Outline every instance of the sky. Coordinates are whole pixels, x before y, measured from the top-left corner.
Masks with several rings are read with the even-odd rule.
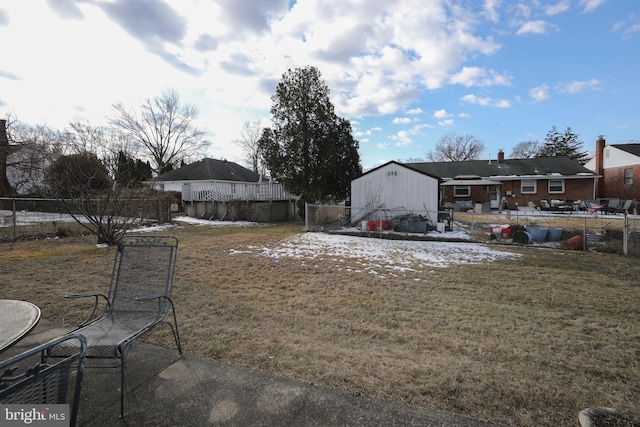
[[[270,127],[270,109],[275,88],[287,70],[313,65],[321,72],[337,114],[348,119],[359,142],[361,163],[366,170],[387,162],[425,159],[445,134],[471,135],[485,143],[482,159],[494,159],[502,149],[507,157],[518,142],[543,140],[554,125],[562,132],[569,127],[584,142],[584,149],[593,153],[597,137],[602,134],[610,145],[640,140],[640,84],[640,2],[631,0],[175,0],[4,0],[0,5],[0,116],[11,114],[24,123],[45,125],[62,130],[77,120],[104,127],[116,115],[112,105],[120,103],[134,110],[167,90],[175,91],[183,102],[199,109],[197,125],[208,130],[207,139],[212,143],[206,156],[245,164],[245,154],[237,144],[244,122],[257,122]]]

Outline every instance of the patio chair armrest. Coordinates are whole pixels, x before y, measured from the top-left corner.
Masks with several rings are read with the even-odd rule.
[[[137,297],[134,299],[137,301],[147,301],[151,300],[156,299],[160,300],[163,299],[167,300],[171,306],[171,307],[175,314],[175,309],[174,304],[171,298],[165,295],[157,294],[155,295],[149,295]]]
[[[65,298],[70,299],[76,299],[94,297],[94,305],[92,310],[88,317],[78,326],[84,326],[94,320],[102,316],[106,312],[110,309],[110,303],[107,296],[101,293],[95,293],[93,294],[69,294],[64,296]],[[98,308],[100,297],[104,298],[106,305],[100,316],[95,316]]]

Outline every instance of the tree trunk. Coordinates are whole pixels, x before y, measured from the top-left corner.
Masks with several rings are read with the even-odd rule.
[[[13,190],[8,180],[7,173],[7,161],[9,154],[9,143],[6,128],[6,120],[0,119],[0,197],[8,197],[13,195]]]

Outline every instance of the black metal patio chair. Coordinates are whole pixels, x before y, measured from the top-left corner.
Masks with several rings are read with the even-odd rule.
[[[87,359],[119,359],[119,364],[106,367],[120,367],[121,380],[120,417],[124,417],[125,375],[127,355],[138,339],[161,323],[167,323],[171,328],[179,353],[182,354],[175,308],[171,296],[175,270],[178,242],[175,237],[147,235],[143,236],[126,236],[118,242],[108,294],[95,294],[67,295],[66,298],[77,298],[94,297],[93,309],[88,319],[74,331],[87,337]],[[59,346],[50,356],[57,357],[65,354]],[[97,316],[101,306],[103,311]],[[96,365],[102,368],[106,365]]]
[[[87,345],[85,337],[78,334],[67,334],[24,352],[0,363],[0,404],[38,405],[69,404],[69,425],[75,427],[77,416],[80,392]],[[51,364],[47,363],[47,355],[58,346],[65,346],[76,350],[69,352],[66,357]],[[49,413],[42,414],[42,410],[46,411],[47,407],[39,408],[33,407],[27,409],[37,411],[45,418]]]

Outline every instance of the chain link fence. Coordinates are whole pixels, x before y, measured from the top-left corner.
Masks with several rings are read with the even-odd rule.
[[[374,209],[358,212],[353,215],[348,205],[306,205],[305,227],[307,231],[328,231],[370,236],[393,238],[393,234],[399,234],[398,239],[410,234],[419,237],[458,240],[465,237],[471,241],[535,247],[550,247],[571,250],[587,250],[633,256],[640,256],[640,216],[621,213],[616,214],[590,213],[586,211],[557,213],[528,209],[486,213],[475,213],[473,209],[466,211],[449,210],[434,212],[408,212],[402,209]]]
[[[0,241],[14,241],[20,239],[27,239],[86,234],[89,231],[68,212],[69,203],[64,204],[56,199],[32,198],[0,198]],[[136,222],[145,224],[152,222],[170,222],[172,208],[166,198],[138,200],[131,204],[132,208],[122,213],[130,218],[134,218]],[[77,212],[76,216],[82,223],[89,221]],[[105,217],[110,216],[107,212]]]

